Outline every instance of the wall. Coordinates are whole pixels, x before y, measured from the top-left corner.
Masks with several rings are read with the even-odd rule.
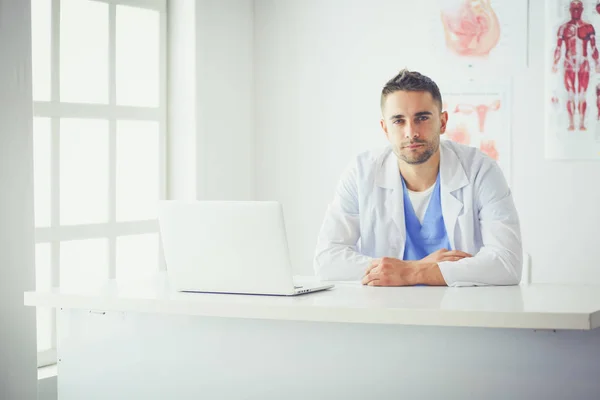
[[[196,108],[196,68],[195,57],[196,30],[195,3],[187,0],[171,0],[167,3],[168,55],[168,103],[168,158],[168,167],[167,192],[179,199],[191,200],[197,198],[197,158],[196,145],[197,141]]]
[[[357,152],[386,143],[379,125],[380,112],[378,106],[379,93],[384,83],[403,67],[419,70],[435,79],[453,73],[428,57],[418,46],[427,39],[428,31],[424,26],[421,9],[431,2],[339,0],[256,0],[255,5],[256,160],[256,198],[262,200],[276,199],[283,202],[295,272],[302,274],[312,273],[312,257],[316,239],[327,203],[331,200],[340,173]],[[557,162],[544,159],[543,105],[544,85],[544,36],[544,0],[530,0],[529,33],[522,38],[529,41],[529,66],[513,75],[512,130],[512,188],[522,224],[524,247],[532,256],[532,282],[600,283],[600,257],[594,251],[598,235],[594,222],[600,221],[600,189],[594,185],[600,178],[600,164],[596,162]]]
[[[255,181],[254,168],[254,129],[253,0],[200,0],[195,2],[180,0],[169,1],[169,44],[170,48],[169,75],[169,134],[169,176],[171,180],[168,197],[174,199],[196,198],[201,199],[247,200],[254,198]]]
[[[47,377],[38,380],[38,389],[37,400],[58,400],[57,379],[57,375]]]
[[[33,174],[31,62],[31,32],[30,1],[0,0],[0,52],[2,59],[0,66],[0,160],[0,317],[0,399],[35,400],[37,395],[35,309],[23,306],[23,291],[35,289],[34,264]]]

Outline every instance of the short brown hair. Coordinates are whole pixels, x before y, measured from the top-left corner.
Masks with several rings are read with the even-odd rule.
[[[386,83],[382,90],[380,104],[382,111],[386,99],[388,95],[397,91],[422,91],[429,92],[441,110],[442,108],[442,97],[438,86],[432,79],[416,71],[410,71],[407,69],[402,69],[400,72]]]

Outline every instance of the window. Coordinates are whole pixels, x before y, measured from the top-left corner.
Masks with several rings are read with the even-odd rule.
[[[38,289],[94,283],[107,278],[127,279],[165,268],[158,236],[156,201],[165,197],[166,115],[166,0],[32,0],[32,35],[34,122],[34,198],[36,235],[36,285]],[[56,317],[54,309],[39,309],[37,315],[38,349],[38,366],[56,363]]]

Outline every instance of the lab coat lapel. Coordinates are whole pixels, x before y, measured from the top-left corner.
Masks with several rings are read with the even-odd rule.
[[[394,223],[393,231],[389,233],[390,247],[396,255],[404,253],[406,230],[404,218],[404,203],[403,192],[397,158],[390,148],[384,155],[379,164],[380,166],[377,176],[377,185],[388,190],[387,194],[384,201],[384,211],[383,216],[388,219],[390,216]]]
[[[455,192],[468,185],[468,180],[463,167],[458,157],[454,151],[442,141],[440,144],[440,188],[442,212],[449,241],[453,249],[456,249],[455,244],[455,229],[458,217],[463,209],[463,202],[456,197]]]

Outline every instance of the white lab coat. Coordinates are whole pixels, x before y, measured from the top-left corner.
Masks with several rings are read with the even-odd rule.
[[[511,191],[497,163],[476,149],[443,139],[440,144],[441,203],[445,226],[452,249],[462,250],[475,256],[454,262],[440,262],[439,267],[448,286],[511,285],[520,283],[522,266],[522,248],[519,219],[513,201]],[[383,150],[366,152],[358,155],[341,177],[333,201],[328,207],[319,235],[314,258],[314,270],[321,280],[360,280],[373,258],[388,257],[402,259],[406,235],[404,217],[403,191],[396,157],[389,146]]]

